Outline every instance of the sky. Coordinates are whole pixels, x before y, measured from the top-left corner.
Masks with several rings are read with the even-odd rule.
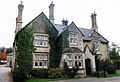
[[[91,29],[91,13],[93,13],[95,11],[97,15],[97,21],[98,29],[99,33],[103,35],[108,41],[113,42],[119,45],[120,45],[120,37],[119,39],[120,31],[120,0],[26,0],[22,0],[23,2],[24,7],[23,14],[23,27],[42,12],[44,12],[49,19],[49,9],[48,7],[51,2],[52,1],[55,5],[54,9],[54,13],[55,23],[60,25],[63,18],[69,20],[69,25],[72,21],[79,27]],[[16,18],[18,14],[18,4],[19,4],[21,0],[4,0],[0,0],[0,39],[0,47],[4,46],[5,47],[12,47],[13,45],[15,34],[14,35],[16,24]]]

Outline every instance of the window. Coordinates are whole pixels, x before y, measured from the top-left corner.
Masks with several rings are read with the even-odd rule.
[[[71,33],[69,35],[69,43],[75,45],[77,44],[77,34]]]
[[[80,68],[82,68],[82,62],[81,55],[80,54],[76,54],[75,57],[75,67],[78,66]]]
[[[39,58],[39,57],[36,53],[35,56],[35,58],[33,59],[38,60]]]
[[[45,47],[49,46],[47,45],[48,43],[48,36],[42,35],[35,35],[35,46]]]
[[[39,41],[37,39],[35,42],[35,46],[39,46]]]
[[[81,65],[81,61],[79,61],[79,67],[83,66]]]
[[[68,67],[71,68],[72,68],[72,61],[69,61],[68,63]]]
[[[77,61],[75,61],[75,67],[79,66],[77,65]]]
[[[75,59],[77,59],[77,56],[75,56]]]
[[[44,68],[47,68],[47,61],[44,61]]]
[[[38,62],[36,60],[35,62],[35,66],[38,66]]]
[[[68,60],[71,60],[72,59],[72,55],[70,54],[66,55],[68,56]]]
[[[41,60],[39,66],[42,66],[42,62]]]
[[[47,65],[48,61],[47,63],[48,59],[47,55],[43,55],[35,54],[34,57],[34,67],[37,68],[47,68]]]

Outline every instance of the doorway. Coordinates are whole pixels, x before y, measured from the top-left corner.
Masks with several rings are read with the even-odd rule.
[[[90,75],[91,73],[91,62],[90,64],[91,60],[90,59],[86,59],[85,61],[86,71],[86,75]]]

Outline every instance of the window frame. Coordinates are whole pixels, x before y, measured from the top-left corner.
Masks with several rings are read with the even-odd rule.
[[[35,47],[48,47],[48,42],[49,36],[46,34],[36,34],[34,35],[35,39],[34,37],[34,43]]]
[[[77,40],[78,37],[78,34],[76,33],[70,32],[69,35],[69,44],[72,45],[77,45],[78,41],[77,43],[78,38]]]
[[[43,68],[44,69],[44,68],[48,68],[48,55],[45,55],[43,54],[42,56],[41,54],[34,54],[34,56],[33,56],[34,58],[33,58],[34,60],[33,59],[34,63],[33,66],[34,68]],[[40,66],[41,65],[40,62],[42,63],[42,66]],[[37,66],[36,66],[36,62],[37,62]],[[45,63],[47,63],[45,64]],[[46,65],[46,66],[45,66]]]

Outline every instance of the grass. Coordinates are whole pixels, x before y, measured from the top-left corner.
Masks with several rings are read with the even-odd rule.
[[[120,76],[120,70],[116,70],[116,74],[107,74],[107,77],[115,77]]]
[[[31,79],[24,81],[27,82],[44,82],[53,81],[66,80],[71,80],[71,78],[57,78],[55,79]]]

